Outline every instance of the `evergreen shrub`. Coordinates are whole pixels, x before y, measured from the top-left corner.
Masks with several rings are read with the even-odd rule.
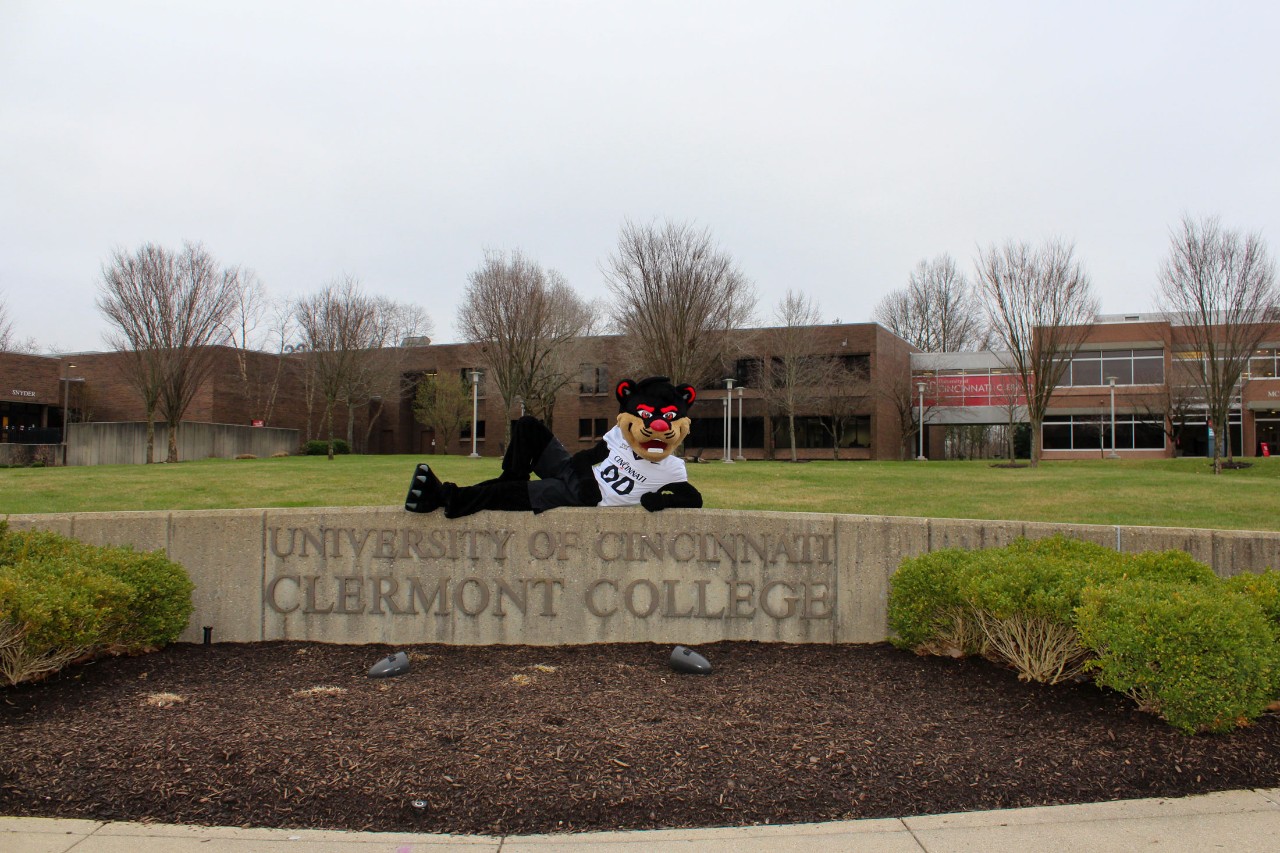
[[[327,456],[329,451],[329,443],[325,440],[312,440],[307,442],[303,445],[302,454],[311,456],[318,455],[323,455]],[[334,440],[334,453],[340,455],[350,454],[351,450],[350,445],[346,440],[338,438]]]
[[[1082,641],[1097,657],[1088,664],[1098,684],[1124,693],[1183,732],[1224,732],[1253,720],[1265,710],[1280,688],[1280,646],[1260,607],[1245,596],[1224,594],[1224,584],[1198,584],[1127,580],[1087,590],[1076,621]]]
[[[184,570],[159,552],[141,553],[126,547],[92,546],[49,532],[12,532],[0,521],[0,676],[12,684],[41,677],[74,661],[104,653],[136,653],[156,648],[177,639],[190,618],[192,585]]]

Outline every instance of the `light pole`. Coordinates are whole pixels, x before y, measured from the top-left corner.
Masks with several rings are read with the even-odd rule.
[[[68,424],[69,402],[69,370],[77,366],[71,363],[64,363],[63,378],[64,396],[62,418],[63,422],[62,427],[62,465],[65,467],[67,463],[68,445]]]
[[[471,426],[472,450],[470,458],[480,458],[477,449],[478,415],[478,390],[480,378],[480,373],[477,369],[472,371],[473,395],[473,417]]]
[[[743,421],[743,396],[744,386],[738,386],[738,397],[739,431],[738,454],[737,459],[740,461],[745,461],[745,457],[743,454],[743,438],[744,434]]]
[[[732,450],[732,400],[733,378],[726,378],[726,396],[724,400],[724,463],[733,464],[731,456]]]
[[[924,400],[925,382],[918,382],[919,402],[919,454],[916,461],[926,461],[924,446],[924,433],[925,429],[924,420],[925,415],[924,404]]]
[[[1116,451],[1116,425],[1115,402],[1115,389],[1117,377],[1113,376],[1108,376],[1107,381],[1110,388],[1110,417],[1111,431],[1110,452],[1107,457],[1110,459],[1118,459],[1119,457]]]

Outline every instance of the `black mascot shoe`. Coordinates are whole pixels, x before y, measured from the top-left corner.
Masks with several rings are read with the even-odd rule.
[[[405,510],[410,512],[423,513],[433,512],[444,504],[442,483],[426,463],[417,465],[405,503]]]

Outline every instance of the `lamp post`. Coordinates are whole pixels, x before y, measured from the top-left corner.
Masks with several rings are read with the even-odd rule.
[[[918,382],[919,402],[919,453],[916,461],[926,461],[924,446],[924,433],[925,429],[924,420],[925,415],[924,404],[924,400],[925,382]]]
[[[1118,459],[1119,457],[1116,451],[1116,424],[1115,401],[1115,389],[1117,377],[1113,376],[1107,376],[1107,381],[1110,391],[1110,419],[1111,431],[1110,452],[1107,457],[1110,459]]]
[[[63,382],[64,394],[62,417],[62,465],[65,467],[67,463],[68,443],[69,387],[70,380],[69,375],[69,370],[77,366],[72,363],[64,363],[62,382]]]
[[[477,369],[472,371],[473,395],[473,417],[471,426],[472,450],[470,458],[480,458],[477,449],[478,415],[478,390],[480,378],[480,373]]]
[[[744,434],[743,421],[743,396],[744,386],[738,386],[738,413],[739,417],[738,454],[737,459],[740,461],[745,461],[745,457],[743,454],[743,438]]]
[[[733,428],[733,398],[734,378],[726,378],[726,412],[727,416],[726,421],[727,425],[726,444],[726,461],[732,462]]]

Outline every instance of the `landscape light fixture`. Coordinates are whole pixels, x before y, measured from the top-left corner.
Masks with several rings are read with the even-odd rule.
[[[62,464],[65,468],[67,464],[68,447],[69,405],[69,370],[77,366],[72,363],[64,363],[63,375],[62,379],[64,391],[64,396],[62,416]]]
[[[1111,433],[1110,452],[1107,457],[1110,459],[1118,459],[1119,457],[1116,451],[1116,423],[1115,400],[1115,390],[1117,377],[1113,376],[1107,376],[1107,382],[1110,388],[1110,415]]]
[[[472,450],[470,456],[472,458],[480,458],[477,451],[478,415],[478,391],[480,379],[480,372],[474,369],[472,372],[473,396],[473,415],[471,427]]]
[[[734,380],[726,377],[726,395],[724,399],[724,462],[732,464],[732,393]]]
[[[919,429],[919,454],[916,461],[926,461],[924,446],[924,431],[925,427],[924,422],[925,413],[924,406],[924,400],[925,382],[918,382],[919,400],[919,417],[918,421]]]

